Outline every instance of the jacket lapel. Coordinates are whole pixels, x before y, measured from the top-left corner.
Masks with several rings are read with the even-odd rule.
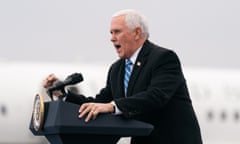
[[[124,89],[124,85],[123,81],[125,72],[125,61],[126,60],[122,59],[120,65],[119,73],[118,80],[117,80],[119,83],[119,87],[117,91],[119,91],[117,93],[119,94],[118,97],[125,97]]]
[[[131,75],[128,86],[127,95],[128,96],[132,95],[133,89],[137,79],[138,79],[139,75],[145,64],[147,60],[147,56],[149,52],[149,48],[148,47],[149,41],[147,40],[144,44],[138,56],[137,57],[136,61],[134,65],[133,70],[131,74]]]

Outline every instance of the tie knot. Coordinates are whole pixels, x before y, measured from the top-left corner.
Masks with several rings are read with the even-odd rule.
[[[127,66],[132,65],[132,61],[129,59],[126,60],[126,65],[129,65]]]

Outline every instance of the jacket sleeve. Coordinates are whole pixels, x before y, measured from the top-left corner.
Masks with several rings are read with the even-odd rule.
[[[74,92],[68,91],[68,92],[67,96],[66,101],[69,102],[81,105],[82,104],[88,102],[106,103],[111,102],[113,100],[110,88],[109,81],[110,80],[107,80],[106,87],[101,89],[101,90],[95,97],[91,96],[86,97],[85,95],[73,93]]]

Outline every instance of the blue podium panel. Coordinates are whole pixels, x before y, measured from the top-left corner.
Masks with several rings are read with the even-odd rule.
[[[142,122],[134,120],[123,118],[123,117],[110,114],[100,114],[97,118],[86,123],[84,120],[86,118],[79,119],[78,116],[79,105],[71,103],[60,101],[55,101],[51,102],[45,102],[45,118],[43,128],[37,132],[33,127],[32,119],[30,125],[30,129],[34,135],[38,136],[43,135],[53,144],[61,144],[68,143],[75,144],[73,143],[99,144],[97,143],[112,144],[117,143],[120,137],[137,136],[146,136],[150,134],[153,128],[153,126],[149,124]]]

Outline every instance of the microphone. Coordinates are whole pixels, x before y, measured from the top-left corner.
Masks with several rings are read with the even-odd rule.
[[[52,95],[51,95],[53,91],[58,90],[62,90],[60,91],[64,92],[64,87],[68,85],[71,85],[76,84],[84,80],[83,79],[83,78],[81,73],[74,73],[70,75],[63,81],[60,81],[56,82],[53,86],[48,89],[48,94],[49,92],[51,99],[52,97]]]

